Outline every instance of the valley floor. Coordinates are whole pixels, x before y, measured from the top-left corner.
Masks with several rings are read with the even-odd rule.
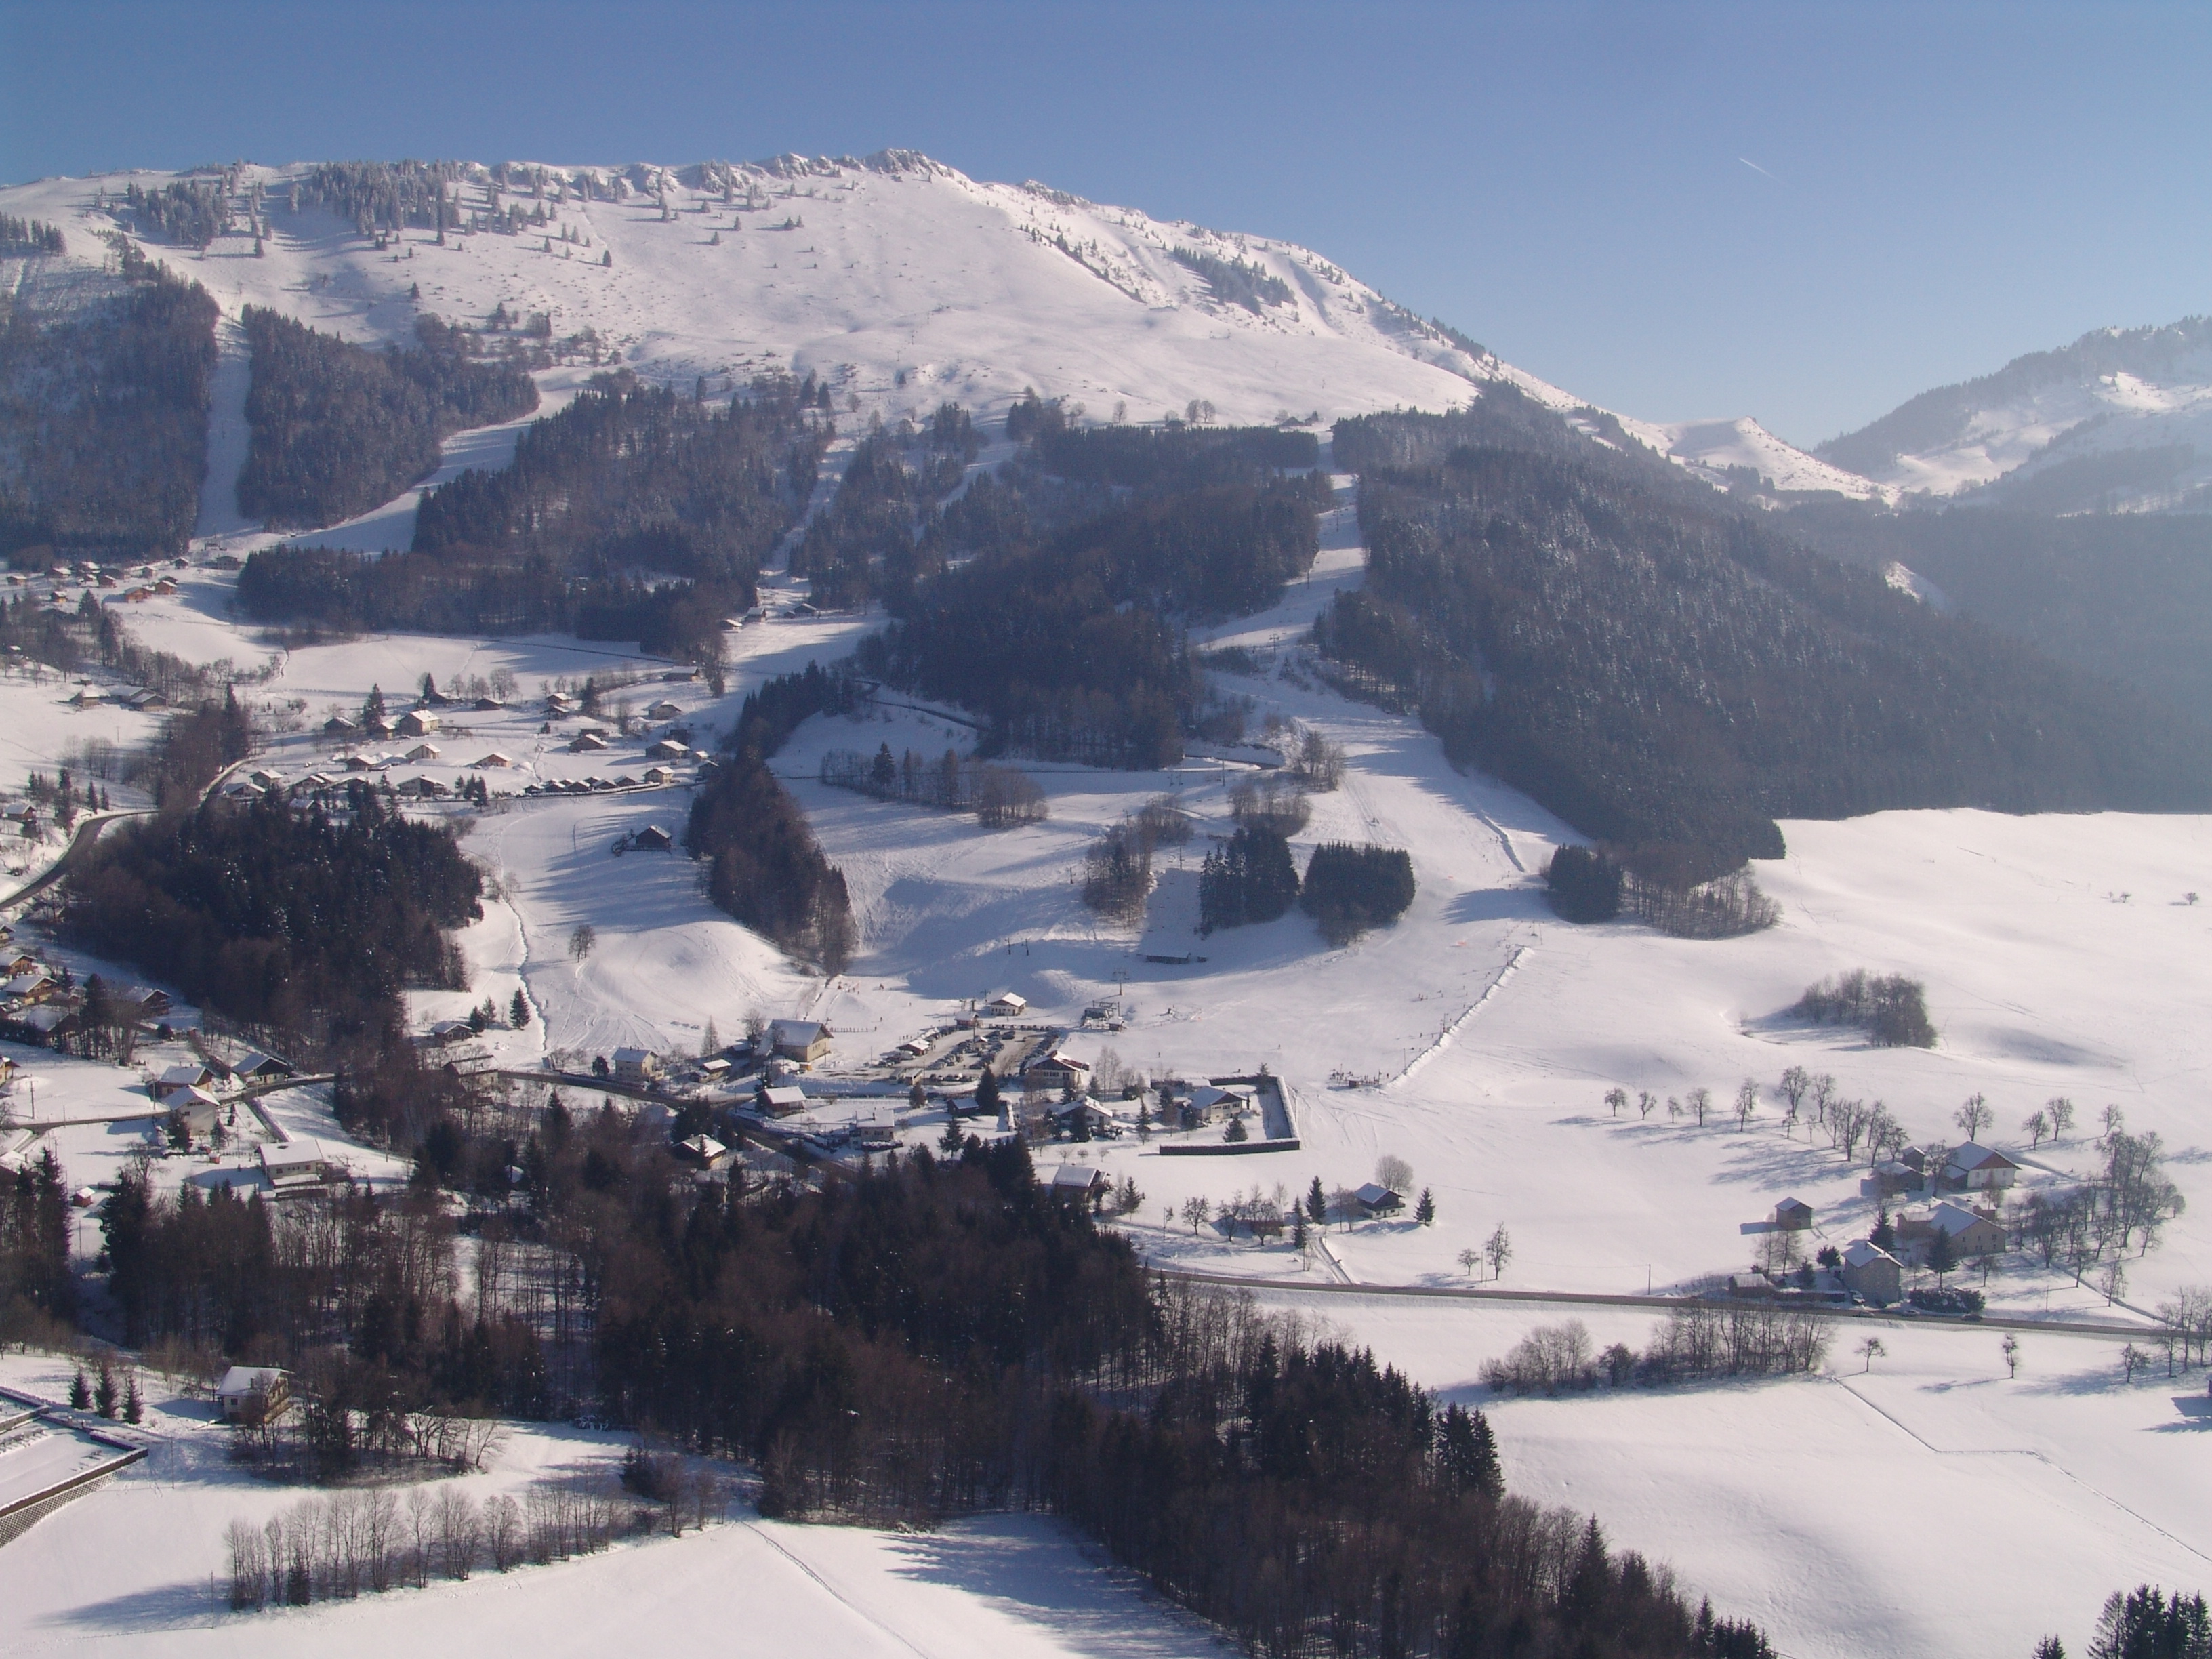
[[[1859,1237],[1873,1221],[1864,1161],[1784,1128],[1773,1086],[1781,1071],[1831,1073],[1846,1097],[1881,1099],[1921,1141],[1959,1138],[1952,1115],[1977,1093],[1996,1109],[1990,1139],[2023,1163],[2023,1190],[2088,1171],[2108,1103],[2133,1132],[2156,1131],[2191,1206],[2155,1250],[2130,1259],[2115,1301],[2022,1255],[1989,1279],[1992,1312],[2135,1320],[2183,1285],[2212,1281],[2212,820],[1898,811],[1846,823],[1789,823],[1785,859],[1755,867],[1784,916],[1744,939],[1697,943],[1626,925],[1575,927],[1545,906],[1539,876],[1568,830],[1525,796],[1461,773],[1413,722],[1344,701],[1316,681],[1295,641],[1358,552],[1340,519],[1311,581],[1222,640],[1255,652],[1261,672],[1221,678],[1252,701],[1324,733],[1350,757],[1297,842],[1383,842],[1410,849],[1420,886],[1409,915],[1346,948],[1294,913],[1279,922],[1194,933],[1196,872],[1243,763],[1195,757],[1170,773],[1030,766],[1051,798],[1044,824],[987,833],[969,817],[875,802],[816,781],[833,749],[927,754],[969,744],[958,721],[907,707],[811,721],[775,759],[832,859],[846,872],[862,950],[848,972],[824,981],[714,911],[679,854],[611,855],[618,837],[649,823],[681,831],[684,789],[513,801],[477,814],[465,846],[497,879],[465,946],[476,981],[467,993],[416,994],[422,1020],[520,989],[536,1017],[484,1050],[517,1066],[628,1043],[694,1052],[710,1022],[734,1038],[750,1014],[824,1018],[837,1034],[820,1089],[964,1002],[1010,988],[1073,1026],[1098,999],[1121,998],[1124,1027],[1067,1045],[1091,1060],[1111,1048],[1131,1066],[1190,1077],[1267,1067],[1285,1079],[1301,1148],[1255,1158],[1159,1157],[1134,1137],[1045,1149],[1039,1162],[1092,1161],[1143,1190],[1125,1226],[1164,1263],[1276,1279],[1285,1306],[1304,1306],[1452,1398],[1486,1399],[1510,1480],[1530,1497],[1589,1510],[1793,1656],[2025,1651],[2046,1630],[2078,1644],[2110,1589],[2147,1579],[2197,1589],[2212,1582],[2212,1529],[2197,1498],[2212,1477],[2203,1372],[2122,1382],[2118,1338],[2026,1336],[2016,1380],[2005,1376],[1995,1331],[1890,1320],[1870,1373],[1842,1324],[1818,1379],[1559,1399],[1487,1401],[1480,1366],[1530,1327],[1583,1316],[1600,1343],[1642,1343],[1650,1311],[1303,1297],[1296,1285],[1467,1284],[1461,1255],[1504,1224],[1513,1243],[1506,1288],[1641,1295],[1748,1266],[1740,1229],[1788,1195],[1812,1203],[1817,1243]],[[289,1502],[216,1462],[155,1461],[0,1549],[0,1600],[40,1649],[121,1636],[159,1650],[295,1645],[311,1628],[318,1650],[482,1637],[579,1650],[621,1633],[783,1651],[1196,1652],[1208,1638],[1161,1613],[1041,1522],[986,1519],[928,1539],[751,1525],[470,1585],[298,1613],[212,1620],[204,1585],[233,1507]],[[200,576],[134,620],[149,644],[270,666],[256,700],[304,706],[259,761],[290,776],[332,763],[331,707],[356,708],[372,683],[398,700],[429,671],[445,684],[504,665],[529,696],[554,678],[648,662],[574,641],[374,638],[286,652],[257,643],[223,614],[223,578]],[[1180,1206],[1358,1186],[1385,1154],[1406,1159],[1437,1206],[1433,1226],[1401,1222],[1331,1229],[1327,1255],[1255,1244],[1180,1219]],[[1146,926],[1124,931],[1079,902],[1075,874],[1089,840],[1147,798],[1178,793],[1195,839],[1164,851]],[[1924,981],[1942,1042],[1899,1051],[1783,1012],[1810,981],[1845,969],[1900,972]],[[704,742],[767,676],[847,650],[861,618],[758,624],[735,636],[732,681],[720,700],[696,684],[671,693]],[[497,747],[519,762],[495,786],[638,767],[643,748],[573,757],[532,713],[457,716],[440,765]],[[15,739],[50,764],[76,733],[139,718],[64,706],[70,686],[0,682]],[[610,1453],[572,1431],[517,1430],[488,1481],[538,1460]],[[1685,1101],[1698,1086],[1718,1103],[1703,1127],[1686,1113],[1614,1115],[1613,1085]],[[2056,1095],[2075,1102],[2077,1127],[2031,1150],[2020,1125]],[[105,1131],[60,1146],[76,1181],[104,1178]],[[1745,1127],[1725,1104],[1750,1077],[1761,1104]],[[942,1116],[925,1113],[906,1133],[933,1139]],[[19,1051],[43,1078],[71,1065]]]

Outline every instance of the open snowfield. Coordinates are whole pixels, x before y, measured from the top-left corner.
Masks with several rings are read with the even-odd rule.
[[[211,1605],[210,1576],[224,1571],[222,1531],[234,1517],[260,1522],[300,1501],[301,1491],[264,1484],[228,1462],[209,1402],[183,1398],[152,1377],[151,1408],[143,1428],[113,1431],[151,1449],[143,1464],[45,1519],[0,1553],[0,1620],[9,1654],[262,1655],[507,1652],[582,1656],[655,1648],[842,1659],[954,1659],[983,1651],[1015,1659],[1165,1659],[1212,1651],[1210,1634],[1090,1555],[1068,1534],[1041,1516],[989,1516],[920,1535],[760,1522],[738,1501],[728,1522],[682,1537],[620,1543],[605,1554],[305,1608],[234,1614]],[[477,1501],[558,1474],[611,1474],[626,1440],[618,1435],[535,1425],[506,1431],[486,1473],[458,1478],[460,1488]],[[58,1401],[67,1392],[68,1368],[51,1360],[12,1358],[0,1363],[0,1384]]]
[[[1550,916],[1534,873],[1568,830],[1516,791],[1452,769],[1413,722],[1346,702],[1309,678],[1294,640],[1360,560],[1342,514],[1315,573],[1274,611],[1222,631],[1274,669],[1223,684],[1345,745],[1351,769],[1297,843],[1366,839],[1411,848],[1421,890],[1398,927],[1333,950],[1304,917],[1197,938],[1194,873],[1240,765],[1197,757],[1162,775],[1032,765],[1053,805],[1045,824],[993,834],[965,817],[876,802],[812,781],[825,750],[966,747],[958,721],[896,706],[809,722],[775,761],[851,884],[863,945],[850,972],[825,985],[709,908],[682,857],[609,852],[641,823],[681,823],[685,790],[513,803],[478,817],[467,846],[499,879],[484,921],[464,936],[477,981],[469,993],[418,995],[424,1018],[526,987],[538,1018],[488,1043],[515,1063],[632,1042],[692,1051],[709,1019],[731,1036],[750,1012],[823,1017],[841,1036],[832,1074],[1003,985],[1060,1022],[1121,989],[1127,1029],[1073,1037],[1076,1051],[1196,1076],[1269,1066],[1289,1083],[1303,1150],[1243,1159],[1169,1159],[1131,1138],[1043,1155],[1093,1158],[1146,1193],[1132,1230],[1162,1260],[1282,1280],[1286,1305],[1315,1278],[1376,1285],[1467,1284],[1457,1256],[1503,1222],[1515,1244],[1506,1287],[1637,1294],[1748,1265],[1739,1228],[1791,1194],[1814,1203],[1820,1238],[1840,1243],[1869,1224],[1858,1165],[1781,1125],[1771,1085],[1790,1063],[1835,1073],[1844,1094],[1883,1098],[1920,1139],[1948,1135],[1958,1102],[1982,1091],[1999,1110],[1992,1140],[2025,1154],[2020,1119],[2054,1093],[2075,1099],[2083,1127],[2024,1160],[2026,1185],[2093,1166],[2094,1118],[2108,1102],[2163,1139],[2191,1208],[2156,1252],[2130,1262],[2120,1305],[2015,1256],[1986,1285],[1995,1312],[2121,1318],[2212,1273],[2203,1097],[2210,915],[2185,900],[2212,872],[2212,823],[2202,818],[1912,812],[1785,826],[1790,854],[1757,871],[1784,912],[1776,929],[1727,944],[1674,941],[1630,925],[1572,928]],[[1883,1325],[1890,1355],[1863,1377],[1847,1324],[1822,1380],[1491,1405],[1517,1488],[1600,1513],[1616,1540],[1665,1559],[1717,1604],[1760,1619],[1791,1655],[2021,1650],[2045,1628],[2078,1635],[2114,1584],[2212,1579],[2212,1538],[2193,1499],[2209,1474],[2197,1377],[2121,1385],[2115,1340],[2029,1334],[2021,1377],[2005,1380],[1993,1331]],[[884,1641],[875,1616],[933,1652],[912,1540],[738,1528],[556,1571],[588,1602],[605,1572],[665,1583],[670,1635],[700,1628],[692,1587],[786,1560],[761,1540],[776,1536],[860,1606],[854,1651]],[[392,636],[291,652],[257,699],[307,699],[308,726],[258,761],[292,776],[332,761],[317,727],[326,706],[506,665],[530,694],[556,676],[650,665],[605,647]],[[1328,1298],[1320,1313],[1425,1382],[1457,1395],[1529,1325],[1581,1313],[1600,1340],[1644,1340],[1649,1311]],[[1358,1184],[1384,1152],[1405,1158],[1437,1200],[1438,1220],[1332,1230],[1327,1256],[1232,1242],[1160,1218],[1188,1196]],[[1159,856],[1159,885],[1141,933],[1104,927],[1079,905],[1071,878],[1093,833],[1165,790],[1198,816],[1199,837]],[[1943,1041],[1935,1051],[1885,1050],[1780,1016],[1810,981],[1854,966],[1922,977]],[[0,1586],[38,1583],[44,1640],[110,1629],[171,1641],[213,1553],[172,1559],[143,1594],[45,1589],[26,1539],[0,1556]],[[746,629],[726,697],[670,687],[690,724],[713,732],[760,678],[846,649],[860,618]],[[468,738],[440,738],[448,762],[496,745],[539,777],[639,766],[638,740],[602,755],[571,756],[520,711],[453,716]],[[384,1640],[449,1596],[499,1620],[539,1614],[526,1577],[310,1614],[332,1640]],[[1728,1097],[1746,1075],[1767,1086],[1749,1127],[1607,1113],[1607,1087]],[[246,661],[213,577],[143,614]],[[972,1570],[1018,1548],[1086,1573],[1054,1534],[991,1522],[951,1535]],[[142,1126],[61,1132],[73,1180],[102,1178]],[[161,1490],[150,1468],[35,1529],[40,1538]],[[1002,1595],[1013,1640],[1071,1643],[1085,1619],[1032,1618]],[[210,1540],[233,1498],[190,1497]],[[588,922],[599,943],[579,964],[568,939]],[[1379,1088],[1330,1088],[1331,1073],[1382,1079]],[[27,710],[57,688],[9,685]],[[86,1066],[114,1095],[133,1075]],[[743,1650],[779,1651],[778,1625]],[[309,1105],[297,1128],[331,1134]]]
[[[724,696],[615,644],[381,635],[289,649],[231,618],[232,576],[202,565],[125,618],[136,638],[195,663],[233,662],[272,734],[252,767],[455,784],[479,776],[509,798],[470,815],[465,846],[489,876],[483,920],[463,933],[471,988],[410,995],[418,1022],[526,994],[534,1018],[476,1046],[510,1066],[638,1045],[684,1053],[757,1015],[823,1018],[838,1037],[818,1086],[1002,987],[1055,1024],[1118,997],[1126,1029],[1068,1039],[1158,1076],[1273,1071],[1284,1079],[1302,1146],[1250,1158],[1169,1158],[1133,1136],[1044,1152],[1095,1162],[1146,1195],[1125,1226],[1160,1261],[1271,1281],[1268,1300],[1316,1313],[1451,1398],[1485,1398],[1516,1490],[1586,1510],[1796,1655],[2022,1653],[2048,1629],[2077,1646],[2105,1593],[2140,1579],[2212,1588],[2203,1377],[2120,1379],[2118,1338],[2030,1331],[2020,1376],[2006,1376],[1993,1330],[1903,1320],[1844,1324],[1820,1378],[1562,1399],[1487,1401],[1480,1367],[1534,1325],[1579,1314],[1601,1343],[1646,1339],[1650,1310],[1388,1297],[1389,1288],[1467,1285],[1461,1257],[1503,1224],[1513,1241],[1504,1288],[1617,1296],[1681,1289],[1750,1264],[1741,1228],[1792,1194],[1814,1206],[1816,1244],[1858,1237],[1874,1219],[1857,1164],[1784,1124],[1773,1085],[1794,1064],[1888,1106],[1917,1140],[1957,1139],[1952,1113],[1979,1092],[2028,1189],[2092,1170],[2102,1109],[2162,1138],[2190,1210],[2107,1298],[2016,1255],[1985,1283],[1994,1315],[2136,1320],[2182,1285],[2212,1282],[2212,818],[1929,811],[1784,825],[1790,854],[1755,872],[1784,910],[1778,927],[1723,944],[1559,923],[1543,902],[1540,872],[1571,830],[1496,779],[1455,771],[1419,725],[1334,695],[1299,646],[1316,612],[1364,568],[1350,507],[1326,520],[1321,560],[1271,611],[1215,631],[1254,659],[1220,688],[1344,746],[1349,770],[1293,844],[1365,841],[1410,849],[1419,895],[1396,927],[1332,948],[1305,917],[1198,937],[1196,872],[1253,751],[1232,747],[1157,774],[1024,763],[1051,798],[1048,822],[1007,831],[821,785],[827,752],[968,750],[974,732],[954,714],[882,702],[804,726],[774,762],[849,883],[861,940],[851,970],[825,982],[711,908],[682,854],[612,851],[649,824],[681,835],[694,769],[646,787],[647,745],[675,727],[708,747],[763,679],[844,654],[874,617],[779,618],[733,633]],[[323,215],[277,212],[267,258],[236,236],[173,262],[222,302],[227,328],[199,552],[243,552],[268,540],[227,498],[244,451],[238,307],[267,303],[365,343],[404,338],[421,308],[464,318],[544,309],[665,381],[785,367],[834,377],[840,417],[1004,405],[1028,385],[1148,420],[1203,396],[1225,421],[1455,402],[1492,375],[1571,410],[1577,399],[1432,336],[1317,255],[909,163],[794,167],[751,176],[768,208],[728,208],[652,169],[625,169],[627,198],[561,207],[582,243],[481,234],[379,257]],[[0,1623],[10,1653],[129,1642],[149,1652],[709,1644],[749,1654],[1192,1654],[1211,1644],[1041,1522],[989,1517],[926,1537],[744,1523],[516,1576],[237,1620],[206,1605],[223,1524],[295,1501],[224,1462],[201,1406],[157,1399],[149,1462],[0,1550]],[[1314,1255],[1231,1240],[1173,1218],[1186,1200],[1358,1186],[1385,1154],[1407,1161],[1437,1218],[1334,1228]],[[147,1136],[138,1073],[18,1049],[47,1133],[75,1185],[108,1181]],[[0,676],[0,784],[154,736],[157,717],[69,705],[70,682]],[[1177,794],[1199,833],[1161,854],[1143,927],[1109,927],[1079,904],[1076,872],[1094,836],[1158,793]],[[1811,981],[1856,967],[1924,981],[1939,1047],[1888,1051],[1784,1013]],[[505,671],[518,688],[506,709],[452,708],[431,742],[337,743],[320,728],[379,685],[398,713],[426,672],[442,687]],[[1741,420],[1626,429],[1705,473],[1750,465],[1787,489],[1860,487]],[[611,672],[648,676],[620,696],[678,709],[588,752],[543,713],[546,689]],[[618,1455],[615,1437],[517,1427],[477,1492]],[[1169,246],[1255,261],[1294,297],[1255,313],[1212,300]],[[269,1097],[268,1115],[377,1179],[404,1164],[344,1140],[314,1091]],[[92,193],[121,177],[0,190],[0,210],[53,220],[92,245]],[[367,550],[406,544],[416,489],[319,538]],[[438,477],[512,454],[514,426],[456,436]],[[2030,1152],[2021,1121],[2053,1095],[2075,1101],[2077,1128]],[[249,1152],[217,1164],[163,1160],[163,1182],[251,1180]],[[38,1358],[0,1361],[0,1382],[59,1395],[66,1375]],[[635,790],[520,799],[522,787],[635,776]],[[1761,1085],[1759,1110],[1740,1127],[1726,1105],[1744,1078]],[[1664,1104],[1702,1086],[1716,1099],[1704,1126]],[[1662,1103],[1647,1117],[1605,1107],[1615,1085]],[[0,852],[11,868],[51,859],[59,842]],[[550,411],[577,381],[560,369],[540,377]],[[1864,1371],[1854,1346],[1872,1329],[1889,1352]],[[77,974],[123,970],[61,951]]]

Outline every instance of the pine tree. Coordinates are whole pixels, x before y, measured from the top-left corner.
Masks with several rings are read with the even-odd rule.
[[[135,1372],[126,1382],[123,1411],[124,1420],[131,1424],[140,1424],[143,1418],[143,1403]]]
[[[111,1419],[115,1415],[118,1397],[118,1390],[110,1365],[104,1359],[100,1365],[98,1381],[93,1394],[94,1407],[100,1416]]]
[[[1000,1110],[1001,1103],[999,1083],[994,1072],[987,1062],[979,1078],[974,1097],[976,1109],[980,1113],[994,1115]]]
[[[1328,1218],[1327,1201],[1320,1176],[1316,1175],[1312,1179],[1305,1200],[1306,1213],[1312,1223],[1317,1226],[1325,1225]]]
[[[946,1122],[939,1140],[939,1149],[948,1158],[957,1157],[961,1153],[964,1143],[957,1114],[948,1105]]]
[[[530,1006],[522,989],[519,986],[512,996],[509,1007],[509,1024],[515,1030],[526,1029],[531,1023],[532,1016]]]
[[[1415,1210],[1415,1219],[1419,1225],[1427,1226],[1432,1224],[1435,1217],[1435,1206],[1431,1190],[1425,1188],[1420,1194]]]
[[[91,1407],[93,1397],[91,1387],[81,1365],[75,1372],[69,1389],[69,1400],[71,1408],[82,1412]]]

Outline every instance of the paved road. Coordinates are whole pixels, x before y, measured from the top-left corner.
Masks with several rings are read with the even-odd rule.
[[[1473,1287],[1377,1285],[1207,1273],[1183,1268],[1157,1267],[1153,1269],[1166,1277],[1259,1291],[1328,1296],[1431,1299],[1466,1303],[1498,1302],[1638,1308],[1661,1310],[1691,1305],[1729,1305],[1695,1298]],[[2153,1325],[2067,1319],[2034,1320],[1986,1316],[1971,1321],[1933,1316],[1903,1316],[1874,1310],[1793,1304],[1820,1317],[1968,1331],[2014,1330],[2105,1338],[2142,1339],[2157,1334]]]
[[[152,816],[150,811],[142,809],[106,813],[81,821],[68,848],[45,872],[0,901],[1,910],[33,897],[60,880],[76,860],[89,849],[109,822]]]

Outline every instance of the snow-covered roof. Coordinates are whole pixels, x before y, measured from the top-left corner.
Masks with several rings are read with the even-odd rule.
[[[1842,1251],[1842,1260],[1847,1267],[1863,1267],[1880,1262],[1887,1262],[1893,1266],[1901,1266],[1893,1255],[1865,1239],[1857,1239],[1847,1244]]]
[[[1378,1183],[1370,1182],[1358,1188],[1354,1195],[1358,1203],[1370,1208],[1403,1202],[1399,1194]]]
[[[196,1062],[181,1062],[167,1066],[156,1080],[157,1085],[164,1090],[199,1085],[209,1080],[213,1074],[210,1067]]]
[[[632,1047],[617,1048],[613,1053],[612,1059],[616,1065],[641,1066],[652,1059],[650,1052],[641,1048]]]
[[[1027,998],[1008,988],[993,991],[986,1000],[987,1006],[1006,1007],[1019,1011],[1026,1008],[1028,1005]]]
[[[1972,1172],[1985,1168],[1997,1170],[2018,1168],[2016,1163],[2001,1152],[1973,1142],[1966,1142],[1953,1149],[1948,1159],[1948,1167],[1965,1172]]]
[[[1988,1219],[1961,1206],[1946,1201],[1936,1206],[1929,1218],[1929,1225],[1947,1235],[1954,1237]]]
[[[264,1173],[273,1180],[283,1175],[295,1175],[312,1171],[319,1168],[324,1160],[324,1153],[319,1141],[312,1138],[300,1137],[283,1145],[264,1143],[259,1149],[259,1158]]]
[[[791,1018],[779,1018],[769,1022],[770,1042],[779,1046],[788,1043],[811,1043],[817,1039],[830,1036],[828,1029],[823,1022]]]
[[[281,1368],[233,1365],[228,1369],[216,1386],[218,1399],[237,1399],[270,1391],[286,1374]]]
[[[1063,1164],[1054,1170],[1047,1183],[1054,1191],[1088,1191],[1097,1183],[1102,1173],[1097,1167],[1085,1164]]]

